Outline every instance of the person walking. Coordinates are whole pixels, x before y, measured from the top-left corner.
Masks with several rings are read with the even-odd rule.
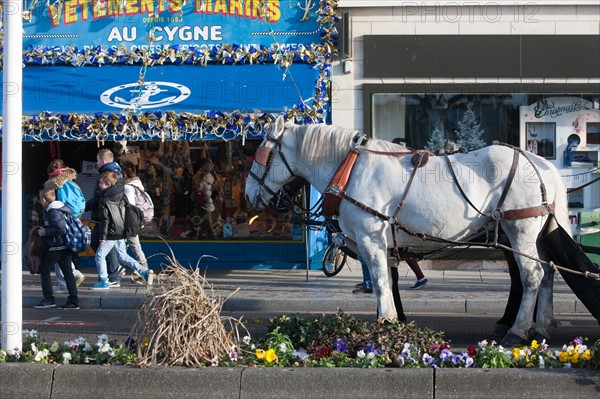
[[[64,276],[66,286],[69,294],[66,303],[58,307],[61,309],[68,309],[79,310],[79,302],[76,282],[71,267],[71,251],[67,248],[65,239],[66,229],[66,217],[72,214],[72,210],[61,202],[56,200],[56,192],[51,189],[45,188],[39,194],[41,203],[44,208],[44,226],[36,229],[36,234],[44,238],[46,249],[41,265],[41,282],[43,298],[34,308],[41,309],[56,307],[55,298],[53,292],[50,274],[52,268],[57,262]]]
[[[123,190],[123,184],[119,184],[119,177],[115,171],[106,171],[101,174],[99,178],[99,187],[101,191],[98,199],[99,215],[99,223],[97,227],[99,230],[99,244],[95,258],[99,276],[99,282],[90,288],[93,290],[104,290],[110,288],[108,277],[106,256],[113,250],[115,250],[118,262],[135,271],[150,285],[152,282],[152,271],[127,254],[125,241],[126,235],[126,221],[125,223],[126,211],[125,198]]]
[[[91,211],[91,220],[96,223],[91,235],[91,247],[97,253],[100,239],[100,230],[99,221],[100,217],[99,202],[102,191],[99,186],[100,179],[97,179],[95,187],[93,197],[86,202],[85,212]],[[114,161],[114,155],[110,149],[103,148],[99,150],[97,154],[97,165],[99,175],[107,171],[113,171],[118,179],[116,185],[120,187],[121,193],[123,190],[123,181],[122,170],[119,164]],[[106,255],[106,261],[109,285],[114,288],[120,287],[122,273],[124,273],[124,269],[120,267],[115,249]]]
[[[414,285],[410,287],[410,289],[415,290],[419,289],[423,287],[428,284],[428,280],[425,276],[420,267],[417,260],[413,259],[407,259],[405,260],[415,275],[417,279],[416,283]]]
[[[357,284],[355,289],[351,292],[356,293],[373,293],[373,287],[372,282],[368,268],[363,258],[359,256],[358,259],[361,264],[363,277],[363,281]],[[428,279],[424,275],[419,265],[417,260],[413,259],[405,259],[406,262],[416,276],[417,280],[413,286],[409,287],[409,289],[416,290],[421,288],[428,284]]]
[[[359,283],[356,288],[351,293],[369,293],[369,294],[374,292],[371,278],[369,270],[367,265],[365,261],[362,256],[358,256],[358,260],[361,264],[363,279],[362,283]]]
[[[47,169],[48,179],[45,183],[44,187],[55,191],[57,200],[60,201],[71,209],[73,216],[78,217],[82,215],[85,208],[85,199],[81,190],[75,182],[77,178],[77,172],[73,169],[67,167],[63,160],[59,159],[54,159],[49,164]],[[55,264],[55,277],[57,284],[57,288],[56,293],[67,293],[68,291],[64,277],[59,265]],[[85,275],[75,268],[75,264],[71,263],[72,270],[77,286],[81,285],[85,279]]]
[[[130,204],[136,204],[136,191],[139,192],[145,193],[144,187],[135,170],[135,166],[130,162],[124,162],[122,167],[125,180],[124,193]],[[148,268],[147,260],[140,244],[139,235],[127,237],[126,240],[127,248],[130,249],[134,256],[140,264],[146,268]]]

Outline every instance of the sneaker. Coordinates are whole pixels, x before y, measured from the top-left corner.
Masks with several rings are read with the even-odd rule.
[[[78,287],[82,284],[86,277],[85,276],[83,273],[80,273],[76,278],[76,286]]]
[[[352,293],[363,293],[370,294],[374,292],[373,288],[366,288],[363,286],[358,288],[357,288],[352,291]]]
[[[78,310],[80,309],[79,305],[76,305],[70,302],[68,302],[63,305],[58,307],[58,309],[65,310]]]
[[[95,285],[89,288],[92,290],[107,290],[111,287],[110,286],[107,280],[102,280],[104,281],[101,281]]]
[[[419,289],[428,284],[428,279],[426,278],[421,279],[423,280],[417,280],[417,281],[414,285],[409,288],[415,290]]]
[[[118,266],[117,271],[120,277],[124,276],[126,273],[126,269],[122,266]]]
[[[58,288],[53,292],[56,294],[67,294],[68,292],[68,291],[66,287],[62,288],[64,287],[60,287]]]
[[[34,308],[39,309],[53,308],[57,306],[53,300],[42,299],[39,304],[35,305],[34,304]]]
[[[154,276],[154,272],[151,270],[149,269],[140,273],[141,277],[145,280],[147,285],[151,285],[153,284]]]
[[[117,288],[121,287],[120,281],[111,280],[113,281],[109,281],[108,283],[111,289],[112,288]]]
[[[362,288],[364,285],[364,283],[362,282],[358,283],[354,286],[357,288]]]

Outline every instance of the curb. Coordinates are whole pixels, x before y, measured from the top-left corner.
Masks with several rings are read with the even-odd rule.
[[[178,367],[152,368],[145,369],[123,366],[69,365],[50,365],[3,363],[0,367],[0,383],[3,397],[18,398],[44,397],[64,399],[86,397],[95,398],[100,397],[141,399],[158,398],[242,398],[246,399],[291,398],[434,398],[493,398],[524,397],[533,398],[596,397],[600,389],[598,371],[579,369],[367,369],[341,368],[251,368],[247,367],[194,369]]]
[[[223,305],[222,311],[275,312],[336,312],[340,307],[345,311],[366,313],[375,312],[376,304],[373,295],[365,295],[359,298],[337,298],[333,297],[321,298],[286,299],[282,298],[229,298]],[[463,298],[459,299],[413,298],[403,298],[402,301],[405,312],[417,313],[472,314],[476,315],[489,314],[504,314],[507,297],[500,301],[496,299],[481,299]],[[145,296],[145,292],[141,292],[136,295],[121,295],[107,294],[103,296],[80,296],[81,309],[131,310],[139,308]],[[554,298],[554,314],[589,314],[589,312],[579,300]],[[30,308],[39,302],[40,296],[23,296],[22,303],[24,308]]]

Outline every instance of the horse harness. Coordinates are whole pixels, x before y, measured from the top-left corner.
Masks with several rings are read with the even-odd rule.
[[[260,187],[263,188],[273,196],[278,194],[270,188],[265,182],[272,165],[275,154],[275,150],[278,152],[283,162],[291,176],[296,177],[296,175],[293,171],[284,154],[281,150],[281,146],[283,135],[282,133],[277,139],[270,137],[272,136],[266,135],[266,140],[275,143],[275,147],[273,148],[267,147],[262,145],[257,148],[254,161],[261,165],[266,166],[262,177],[258,177],[254,172],[250,171],[249,176],[256,180]],[[268,205],[260,196],[256,197],[265,204],[263,205]]]
[[[426,150],[395,152],[388,152],[372,150],[364,148],[353,148],[338,168],[324,194],[323,212],[324,216],[333,216],[343,198],[364,211],[390,223],[392,227],[393,254],[398,261],[408,257],[405,247],[402,255],[397,244],[396,229],[401,230],[410,235],[426,240],[441,242],[457,245],[473,244],[468,241],[458,241],[444,239],[416,231],[398,221],[398,217],[405,203],[417,170],[425,165],[433,154]],[[460,185],[449,158],[446,154],[443,155],[450,171],[454,182],[462,196],[477,213],[487,218],[486,222],[471,236],[466,239],[472,239],[479,236],[491,222],[495,222],[493,243],[489,246],[497,248],[503,245],[498,243],[499,235],[499,227],[501,219],[510,220],[516,220],[553,214],[554,210],[554,204],[548,204],[545,186],[538,169],[523,150],[505,143],[496,143],[513,149],[513,160],[507,180],[499,200],[494,210],[488,213],[481,212],[469,199]],[[348,195],[345,190],[350,179],[352,170],[361,151],[376,154],[391,156],[399,156],[413,154],[411,161],[413,169],[401,199],[394,213],[391,218]],[[513,181],[518,165],[519,153],[533,166],[540,182],[541,204],[537,206],[510,210],[503,210],[503,205]]]

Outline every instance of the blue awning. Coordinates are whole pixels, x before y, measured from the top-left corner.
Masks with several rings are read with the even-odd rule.
[[[283,108],[295,106],[302,100],[313,97],[319,72],[311,64],[293,64],[288,73],[275,65],[230,66],[226,65],[190,66],[156,66],[147,69],[144,86],[137,85],[141,68],[129,66],[75,67],[55,66],[28,66],[23,73],[24,92],[23,97],[23,111],[25,115],[34,115],[44,111],[84,113],[108,112],[119,113],[126,108],[142,111],[167,111],[199,113],[211,110],[230,112],[235,110],[251,112],[256,109],[266,112],[280,112]]]

